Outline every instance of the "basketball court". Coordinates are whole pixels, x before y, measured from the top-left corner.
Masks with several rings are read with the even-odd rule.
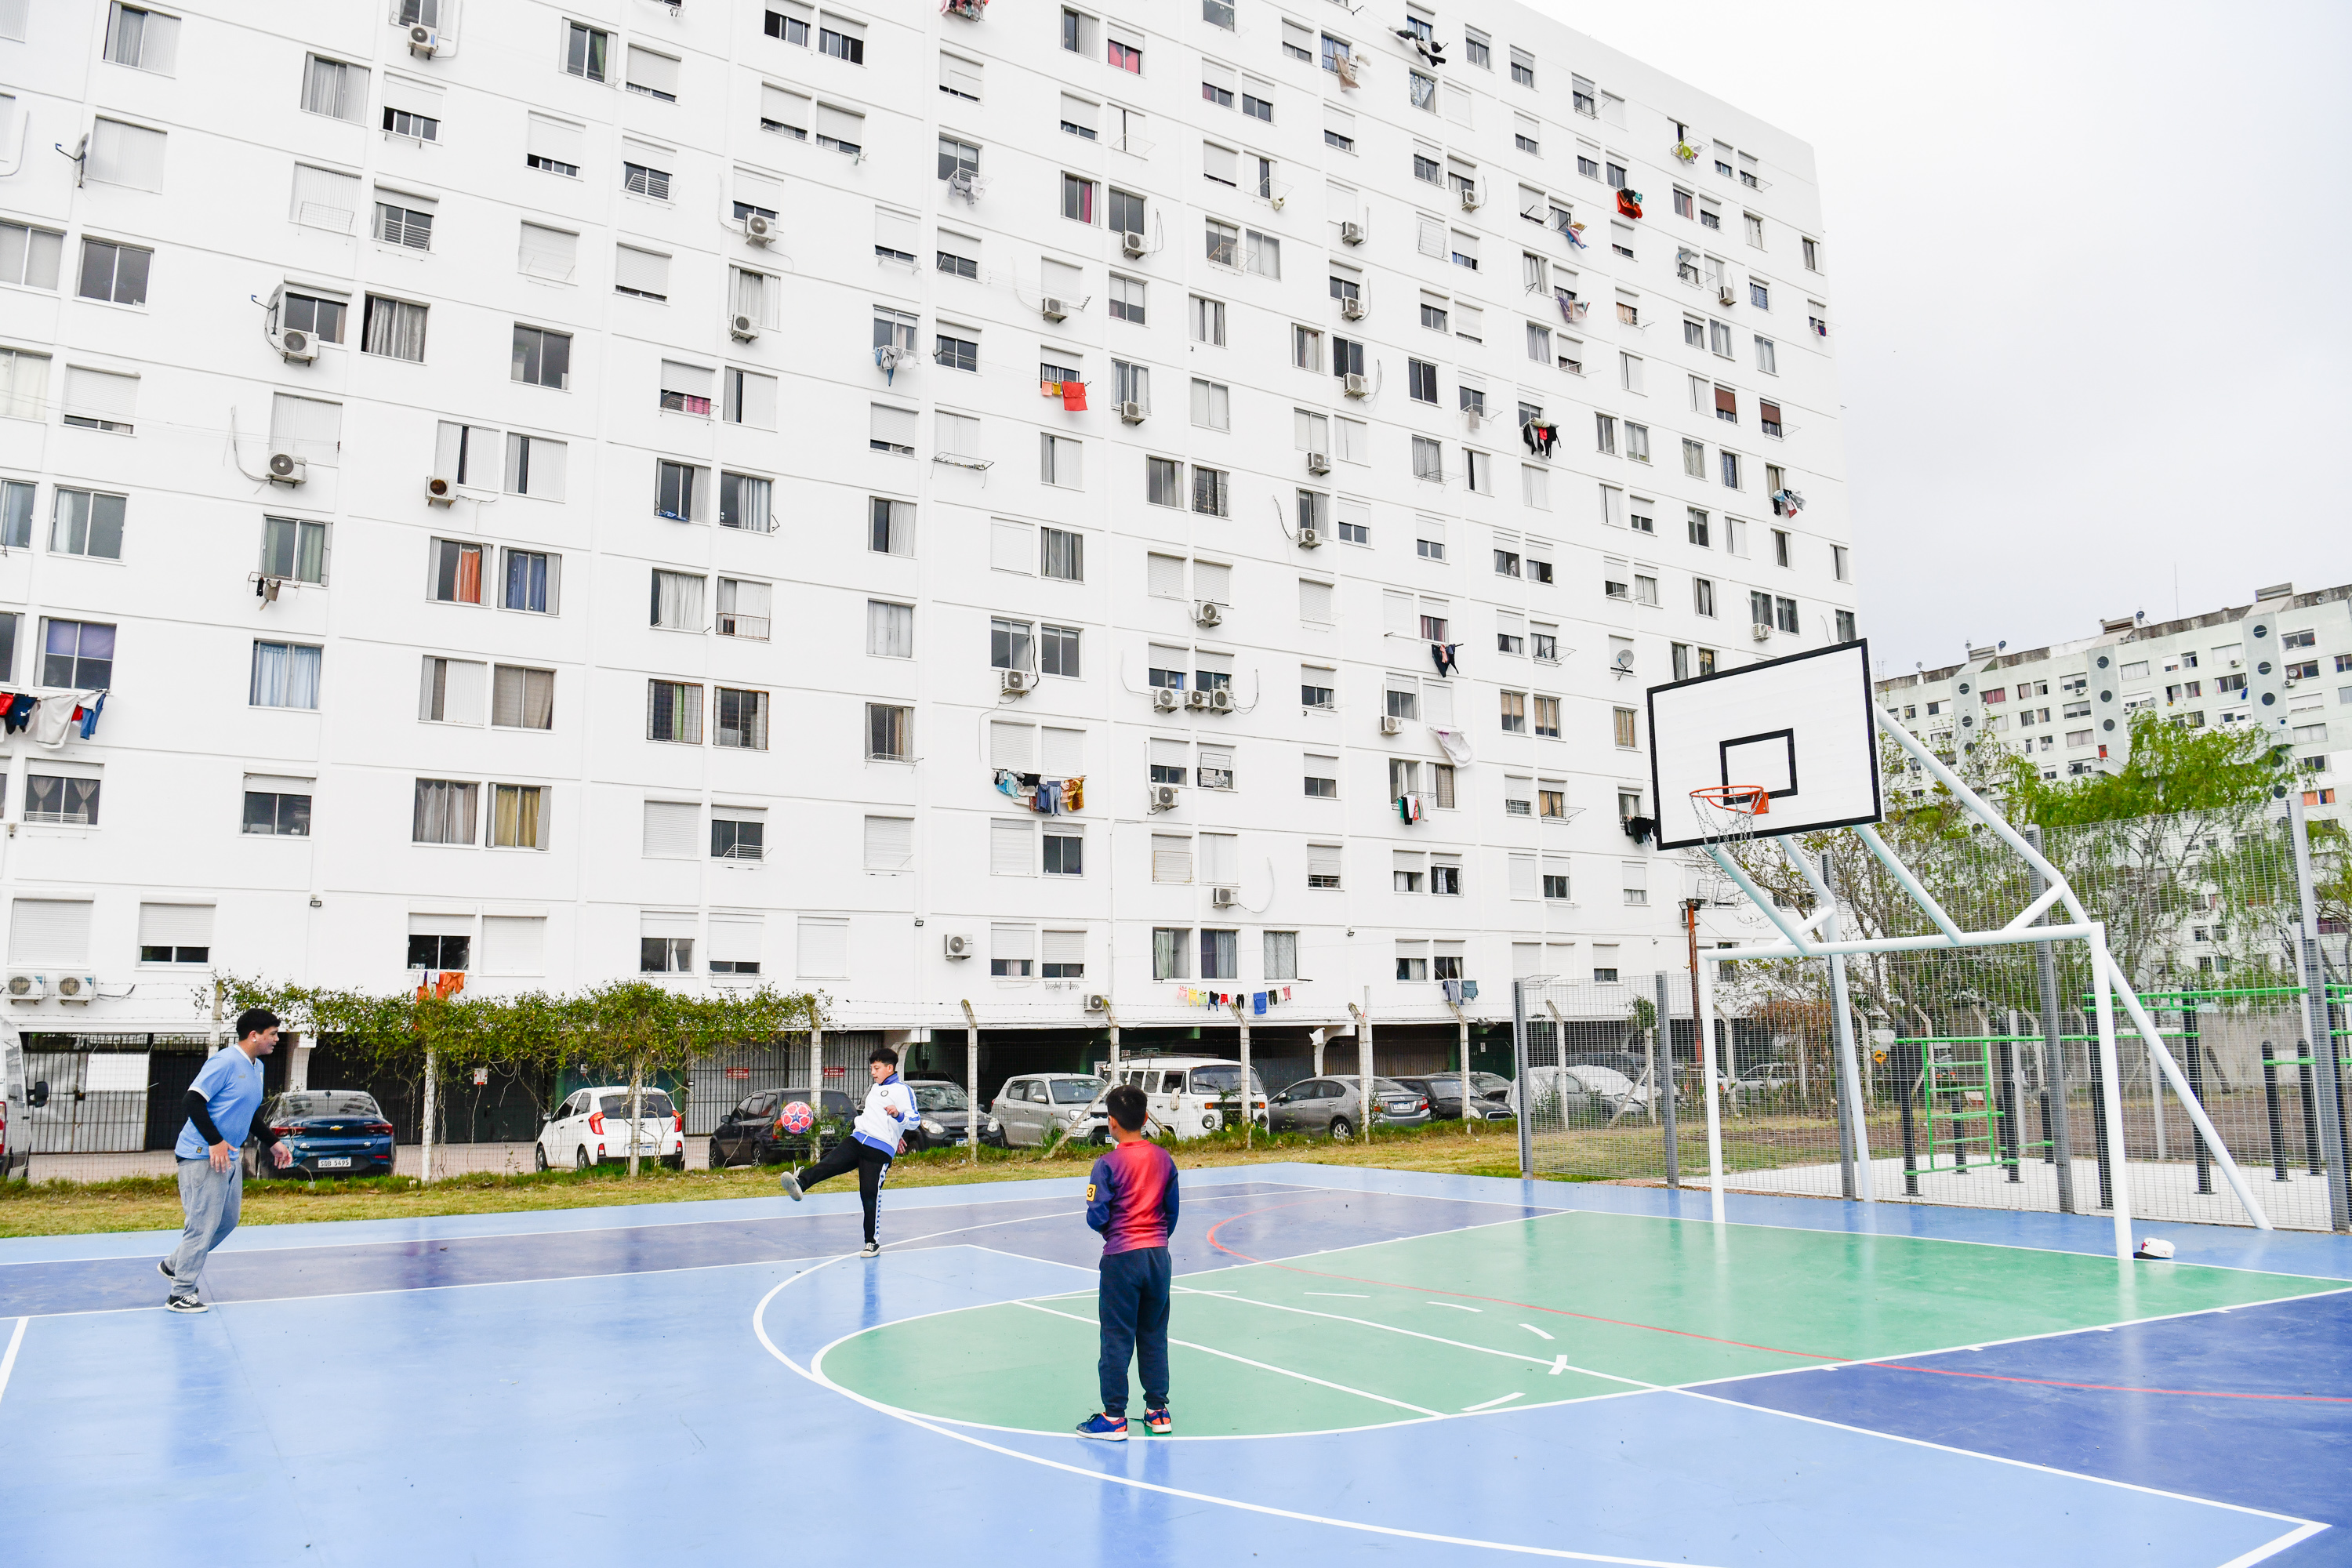
[[[214,1261],[207,1317],[162,1311],[161,1234],[0,1242],[0,1470],[15,1500],[11,1556],[24,1563],[131,1561],[184,1540],[191,1516],[241,1520],[239,1554],[265,1562],[545,1560],[551,1541],[592,1537],[665,1558],[804,1541],[824,1556],[855,1548],[887,1509],[912,1549],[1000,1562],[1018,1553],[1377,1552],[1389,1560],[1455,1563],[1518,1554],[1619,1563],[1964,1564],[1997,1555],[2181,1565],[2351,1561],[2352,1249],[2332,1237],[2179,1226],[2175,1261],[2117,1263],[2101,1219],[1731,1195],[1723,1226],[1696,1193],[1279,1165],[1186,1177],[1172,1326],[1177,1437],[1097,1445],[1067,1435],[1095,1403],[1091,1236],[1076,1180],[913,1190],[888,1199],[883,1256],[859,1260],[854,1194],[243,1230]]]

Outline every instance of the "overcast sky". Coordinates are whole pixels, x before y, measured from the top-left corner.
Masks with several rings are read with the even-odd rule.
[[[1863,626],[1882,672],[1954,662],[1970,641],[2024,648],[2095,633],[2099,617],[2144,611],[2151,620],[2249,603],[2256,587],[2290,579],[2305,591],[2352,580],[2352,526],[2337,475],[2352,447],[2346,361],[2352,335],[2352,3],[1864,5],[1827,0],[1682,0],[1666,6],[1534,0],[1528,3],[1804,139],[1815,148],[1822,184]]]

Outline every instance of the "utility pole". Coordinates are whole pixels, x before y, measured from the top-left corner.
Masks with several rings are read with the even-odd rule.
[[[1251,1060],[1251,1029],[1246,997],[1237,997],[1232,1005],[1236,1018],[1239,1037],[1241,1110],[1244,1122],[1245,1152],[1251,1147],[1255,1112]]]
[[[971,1005],[967,998],[960,1004],[967,1021],[967,1143],[968,1163],[976,1167],[980,1118],[980,1102],[978,1093],[978,1070],[979,1030]]]
[[[1376,1101],[1373,1079],[1373,1026],[1369,1016],[1369,986],[1365,990],[1365,1005],[1362,1008],[1350,1002],[1349,1009],[1357,1023],[1360,1068],[1360,1116],[1362,1121],[1360,1134],[1369,1146]]]
[[[1457,1020],[1461,1082],[1462,1113],[1465,1133],[1473,1131],[1469,1025],[1461,1005],[1448,997],[1447,1004]]]

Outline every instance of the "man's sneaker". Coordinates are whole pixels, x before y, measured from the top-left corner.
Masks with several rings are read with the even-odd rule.
[[[863,1258],[871,1258],[878,1256],[882,1250],[878,1243],[874,1241],[866,1241],[860,1251],[859,1256]]]
[[[780,1185],[784,1194],[796,1202],[803,1201],[804,1194],[794,1172],[788,1167],[780,1177]]]
[[[157,1260],[157,1267],[160,1273],[168,1279],[175,1280],[176,1277],[169,1266],[168,1258]]]
[[[168,1310],[183,1313],[203,1313],[208,1310],[206,1303],[196,1298],[189,1297],[171,1296],[165,1304]]]
[[[1112,1441],[1125,1441],[1129,1436],[1127,1421],[1123,1415],[1112,1415],[1097,1413],[1077,1426],[1076,1430],[1080,1436]]]
[[[1172,1418],[1169,1410],[1164,1407],[1146,1410],[1143,1419],[1146,1431],[1154,1436],[1167,1436],[1172,1434]]]

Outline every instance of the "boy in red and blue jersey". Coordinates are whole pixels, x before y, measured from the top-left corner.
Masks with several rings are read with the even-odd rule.
[[[1146,1430],[1155,1435],[1170,1435],[1168,1342],[1171,1289],[1170,1239],[1177,1222],[1179,1205],[1177,1170],[1169,1152],[1142,1135],[1148,1105],[1142,1091],[1129,1084],[1111,1089],[1105,1100],[1116,1146],[1094,1163],[1087,1191],[1087,1223],[1105,1237],[1098,1289],[1100,1411],[1076,1428],[1081,1436],[1118,1441],[1128,1436],[1129,1362],[1135,1359],[1144,1385]]]

